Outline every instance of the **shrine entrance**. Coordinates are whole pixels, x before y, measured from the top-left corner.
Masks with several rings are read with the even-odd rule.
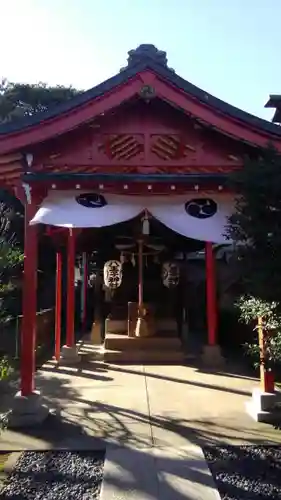
[[[175,361],[175,355],[179,362],[183,356],[182,344],[188,329],[188,309],[187,258],[189,253],[204,249],[204,242],[192,239],[179,235],[162,224],[145,211],[137,217],[127,222],[104,228],[92,230],[84,230],[77,242],[79,246],[90,248],[94,244],[97,249],[93,254],[95,267],[94,282],[95,289],[88,314],[93,318],[92,335],[93,342],[105,342],[105,360],[110,361],[129,361],[141,356],[142,360],[152,359],[164,361]],[[144,353],[145,337],[147,348]]]
[[[203,280],[206,301],[198,306],[206,318],[206,335],[202,355],[207,364],[219,365],[222,361],[218,341],[217,295],[214,244],[226,244],[225,226],[234,209],[235,193],[228,183],[229,174],[243,167],[245,157],[255,158],[268,143],[281,152],[280,127],[261,120],[227,104],[184,80],[169,67],[166,54],[152,45],[142,45],[128,53],[127,63],[115,76],[60,106],[41,114],[1,125],[0,133],[0,177],[3,188],[12,190],[25,206],[25,231],[21,352],[21,372],[20,395],[15,406],[25,422],[27,406],[29,412],[32,405],[38,422],[39,395],[34,391],[37,291],[39,225],[46,225],[46,231],[53,239],[57,255],[55,324],[56,338],[55,359],[76,363],[80,360],[75,341],[75,262],[79,252],[83,254],[83,301],[87,291],[85,284],[90,253],[94,249],[98,252],[100,285],[96,287],[98,296],[94,330],[105,321],[105,352],[113,361],[124,351],[129,362],[144,361],[143,352],[151,361],[162,360],[180,361],[179,349],[181,332],[187,323],[185,312],[189,287],[186,280],[189,268],[185,260],[189,253],[204,249]],[[105,264],[114,259],[119,285],[111,288],[104,283]],[[67,296],[62,301],[62,246],[66,249]],[[62,310],[66,319],[66,343],[62,347],[60,340]],[[157,349],[165,348],[165,355],[157,360]],[[92,238],[92,246],[80,243],[83,238]],[[163,271],[168,277],[168,286],[164,284]],[[42,408],[42,419],[47,415]],[[174,279],[179,283],[171,286]]]

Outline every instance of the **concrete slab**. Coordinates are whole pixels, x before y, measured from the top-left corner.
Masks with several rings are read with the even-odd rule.
[[[22,430],[11,434],[4,432],[0,437],[0,447],[16,449],[55,447],[62,442],[70,443],[88,436],[92,441],[103,440],[106,445],[135,447],[140,448],[154,446],[163,448],[169,446],[181,448],[193,443],[202,444],[217,442],[235,443],[242,442],[281,442],[281,434],[271,426],[256,423],[246,414],[244,405],[257,381],[250,378],[225,374],[203,372],[193,366],[131,366],[109,365],[88,359],[81,362],[80,367],[54,367],[54,362],[47,363],[36,375],[37,385],[50,408],[55,410],[57,416],[38,429]]]
[[[158,491],[158,481],[154,456],[150,452],[123,448],[115,449],[109,448],[106,454],[104,473],[104,477],[101,490],[101,500],[153,500],[160,499]]]
[[[7,430],[1,434],[0,439],[0,447],[1,451],[12,451],[35,450],[48,450],[53,448],[53,443],[48,441],[43,437],[37,437],[28,434],[23,431],[23,432]]]
[[[101,500],[128,500],[133,498],[139,500],[219,500],[219,496],[201,450],[195,447],[178,452],[173,449],[159,450],[155,449],[141,450],[134,450],[125,448],[119,449],[109,449],[106,455],[104,477],[101,493]]]
[[[66,412],[62,412],[62,417],[67,419],[68,423],[72,422],[74,426],[78,421],[83,431],[83,433],[92,438],[103,440],[104,446],[112,445],[113,446],[124,446],[124,445],[137,448],[152,447],[153,445],[151,429],[150,423],[148,418],[142,422],[138,422],[132,419],[125,419],[121,418],[117,415],[112,415],[111,418],[103,418],[102,414],[97,416],[95,413],[86,411],[86,414],[78,416],[78,413],[70,415],[68,409]]]
[[[153,443],[155,447],[163,448],[172,446],[178,449],[183,448],[192,444],[196,444],[201,446],[209,444],[253,444],[275,444],[281,444],[281,433],[270,426],[263,424],[254,423],[250,417],[243,413],[237,413],[227,418],[214,418],[190,420],[172,419],[161,419],[151,424]]]
[[[188,419],[190,420],[214,418],[225,415],[227,418],[232,412],[236,413],[239,412],[244,413],[244,407],[245,401],[249,396],[253,387],[258,382],[251,380],[237,379],[233,377],[221,376],[212,373],[206,374],[207,373],[199,374],[197,370],[191,367],[171,366],[165,368],[163,367],[151,366],[145,368],[146,383],[149,396],[150,414],[152,419],[157,417],[168,418]],[[171,397],[166,397],[168,393]]]
[[[159,485],[159,489],[158,498],[162,500],[220,500],[220,496],[216,488],[210,471],[204,457],[202,450],[198,447],[192,447],[187,449],[175,450],[175,448],[159,449],[153,449],[153,454],[156,460],[156,468]]]

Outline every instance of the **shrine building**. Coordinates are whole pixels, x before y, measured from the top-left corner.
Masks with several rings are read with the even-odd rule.
[[[206,300],[200,311],[206,318],[206,335],[202,351],[204,358],[218,362],[222,359],[217,335],[218,323],[217,288],[214,248],[218,245],[232,245],[225,235],[228,217],[233,213],[235,193],[231,192],[227,182],[230,173],[242,167],[245,155],[255,158],[270,144],[281,152],[281,130],[279,126],[242,111],[216,98],[180,77],[168,65],[166,53],[151,45],[142,45],[129,53],[127,64],[117,75],[68,101],[45,112],[0,126],[0,176],[2,188],[11,190],[25,205],[25,253],[23,283],[23,316],[21,336],[21,385],[16,407],[28,420],[37,397],[34,385],[35,360],[38,230],[43,227],[57,245],[56,302],[56,357],[70,363],[79,361],[75,340],[75,266],[78,256],[82,256],[82,317],[92,314],[86,306],[89,289],[89,267],[94,251],[98,262],[94,277],[96,303],[91,320],[93,340],[104,344],[104,360],[108,362],[183,362],[185,356],[181,340],[191,329],[188,308],[189,301],[198,299],[189,289],[189,255],[203,255]],[[61,293],[62,259],[60,249],[63,242],[67,252],[67,300],[63,303]],[[66,345],[60,346],[61,311],[66,310]],[[275,107],[273,95],[267,105]]]

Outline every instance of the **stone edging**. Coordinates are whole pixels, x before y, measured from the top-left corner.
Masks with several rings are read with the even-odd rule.
[[[21,455],[24,451],[23,450],[19,452],[12,451],[12,452],[7,451],[8,458],[4,461],[4,464],[1,471],[0,472],[0,495],[3,487],[4,487],[4,483],[9,476],[12,472],[15,465]],[[5,451],[4,449],[3,452]],[[1,454],[0,457],[1,459]]]

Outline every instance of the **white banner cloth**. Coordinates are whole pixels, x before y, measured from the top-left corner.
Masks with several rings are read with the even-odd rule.
[[[76,198],[80,195],[86,192],[76,190],[74,191],[50,191],[30,224],[35,224],[40,223],[57,226],[73,228],[87,228],[94,227],[99,228],[116,224],[132,219],[142,212],[143,208],[142,201],[135,197],[128,197],[127,204],[123,196],[113,195],[109,195],[105,197],[107,204],[100,208],[86,207],[76,202]]]
[[[228,217],[234,212],[234,197],[218,193],[213,195],[200,193],[189,193],[185,195],[159,196],[148,195],[147,197],[126,195],[98,194],[107,204],[98,207],[95,203],[85,206],[77,202],[77,197],[83,195],[86,191],[50,191],[30,224],[36,224],[40,223],[57,226],[73,228],[99,228],[112,225],[133,219],[145,209],[163,224],[177,233],[189,238],[216,243],[230,243],[224,235]],[[211,211],[205,214],[206,206]],[[190,201],[193,209],[190,214]],[[97,193],[87,193],[87,195],[94,195]]]

